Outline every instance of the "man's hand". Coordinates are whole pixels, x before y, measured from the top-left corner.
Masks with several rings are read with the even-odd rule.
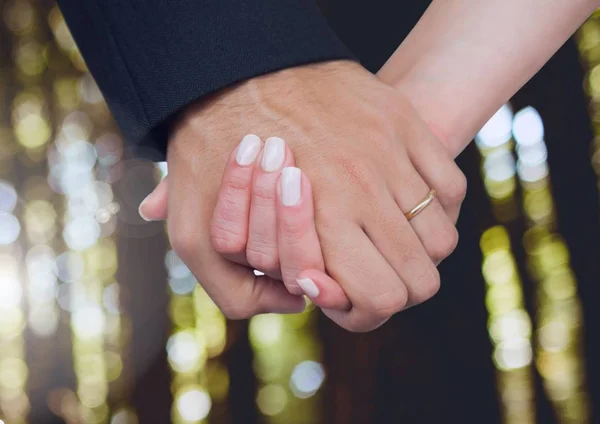
[[[295,68],[251,80],[219,94],[212,100],[190,107],[178,122],[169,145],[169,227],[173,246],[226,315],[239,319],[261,312],[297,310],[301,305],[300,300],[266,277],[255,278],[251,270],[223,259],[212,247],[211,224],[222,172],[229,153],[244,134],[255,132],[265,139],[272,135],[282,136],[296,154],[297,162],[314,183],[317,229],[323,250],[327,272],[340,283],[354,306],[349,312],[327,311],[331,318],[347,329],[361,331],[372,330],[408,304],[416,304],[432,296],[439,288],[439,277],[434,263],[453,251],[458,236],[450,217],[456,217],[464,192],[464,178],[453,162],[404,98],[356,64],[348,62],[332,62]],[[423,199],[430,187],[437,188],[442,206],[434,202],[409,224],[402,214]],[[222,242],[219,252],[231,254],[243,252],[242,246]]]

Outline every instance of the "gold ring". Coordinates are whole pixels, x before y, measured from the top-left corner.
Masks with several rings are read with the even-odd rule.
[[[413,218],[424,209],[432,202],[436,195],[436,190],[432,189],[425,198],[425,199],[416,206],[411,210],[405,214],[405,216],[407,220],[411,220]]]

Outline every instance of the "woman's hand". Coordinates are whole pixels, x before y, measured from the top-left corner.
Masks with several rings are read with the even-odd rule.
[[[315,225],[312,189],[308,177],[296,167],[293,154],[283,139],[275,137],[268,138],[265,143],[256,135],[247,135],[230,155],[225,169],[211,226],[211,240],[216,251],[231,261],[253,268],[283,282],[290,293],[297,295],[305,294],[318,306],[324,309],[347,311],[353,306],[339,284],[325,273],[325,266]],[[140,207],[140,214],[148,219],[165,219],[167,214],[166,201],[167,181],[166,177]],[[459,204],[447,207],[455,221]],[[438,264],[445,256],[445,252],[433,258]],[[431,228],[416,228],[417,232],[431,231]],[[434,187],[440,187],[435,178],[430,177]],[[419,220],[415,218],[413,225],[419,225]],[[430,160],[437,155],[428,154]]]
[[[249,266],[283,282],[292,294],[305,294],[319,307],[344,311],[350,309],[351,304],[340,285],[326,274],[323,258],[314,220],[313,195],[309,179],[299,168],[294,167],[294,157],[284,140],[274,137],[263,142],[256,135],[247,135],[231,154],[225,169],[211,226],[211,239],[216,250],[228,259],[240,264]],[[167,218],[167,198],[168,176],[140,206],[140,213],[146,220],[162,220]]]

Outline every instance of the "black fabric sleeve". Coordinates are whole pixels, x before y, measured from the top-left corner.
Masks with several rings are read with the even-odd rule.
[[[137,155],[155,160],[165,160],[165,154],[169,119],[182,108],[191,102],[234,83],[277,70],[308,63],[337,59],[353,59],[352,55],[331,30],[313,0],[58,0],[60,8],[90,71],[96,80],[118,124]]]

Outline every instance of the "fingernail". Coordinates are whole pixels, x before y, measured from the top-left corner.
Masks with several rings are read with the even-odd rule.
[[[319,288],[316,285],[312,279],[308,278],[301,278],[296,280],[298,284],[309,298],[313,299],[319,296],[320,292]]]
[[[236,162],[240,165],[244,166],[252,164],[256,159],[260,150],[261,146],[261,141],[259,137],[253,134],[249,134],[244,137],[240,143],[237,150],[236,157]]]
[[[285,144],[284,140],[278,137],[271,137],[266,140],[262,158],[262,167],[264,171],[269,172],[273,172],[279,169],[282,165],[284,161],[285,157]]]
[[[152,219],[150,219],[143,214],[142,209],[143,205],[147,202],[149,196],[147,196],[140,204],[138,210],[138,212],[141,218],[144,220],[148,222],[152,221]]]
[[[282,202],[284,206],[294,206],[301,200],[301,169],[294,167],[287,167],[282,170],[281,181],[281,186]]]

